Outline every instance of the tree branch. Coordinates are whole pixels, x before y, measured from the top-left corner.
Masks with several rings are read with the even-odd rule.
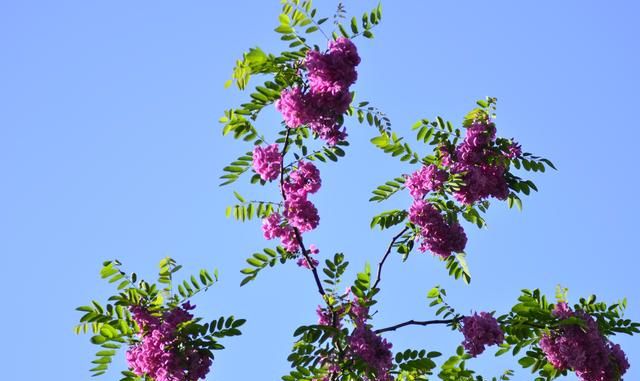
[[[386,251],[384,255],[378,264],[376,279],[376,280],[373,285],[373,289],[377,288],[378,285],[381,280],[381,276],[382,268],[393,247],[394,243],[410,228],[406,227],[400,232],[400,233],[393,237],[393,238]]]
[[[417,325],[424,326],[440,324],[449,324],[460,320],[462,318],[460,317],[457,318],[440,320],[419,321],[411,320],[401,323],[388,327],[380,329],[374,331],[374,333],[379,334],[384,332],[393,331],[406,326],[413,325]]]

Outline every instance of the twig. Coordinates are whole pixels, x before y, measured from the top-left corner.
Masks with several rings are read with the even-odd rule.
[[[376,279],[375,283],[373,285],[373,289],[377,288],[378,285],[381,280],[381,276],[382,268],[393,247],[395,243],[400,237],[406,233],[409,228],[405,227],[400,233],[393,237],[393,238],[386,251],[384,255],[378,264]]]
[[[417,325],[424,326],[440,324],[449,324],[457,321],[462,318],[456,318],[452,319],[439,320],[419,321],[411,320],[401,323],[388,327],[380,329],[374,331],[374,333],[379,334],[384,332],[393,331],[406,326],[413,325]]]

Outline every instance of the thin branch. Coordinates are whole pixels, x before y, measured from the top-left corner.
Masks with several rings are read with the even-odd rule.
[[[430,325],[443,324],[449,324],[457,321],[461,319],[459,316],[458,318],[450,319],[439,320],[419,321],[411,320],[401,323],[388,327],[380,329],[374,331],[374,333],[379,334],[384,332],[393,331],[406,326],[413,325],[426,326]]]
[[[393,247],[395,243],[400,237],[406,233],[409,228],[405,227],[400,233],[393,237],[393,238],[386,251],[384,255],[378,264],[376,279],[375,283],[373,285],[373,289],[377,288],[378,285],[381,280],[381,276],[382,268]]]
[[[313,263],[312,259],[306,249],[300,232],[298,228],[294,227],[294,233],[300,247],[302,254],[307,262],[312,273],[319,292],[323,298],[326,293],[323,287],[317,271],[316,267]],[[281,161],[280,184],[281,192],[283,200],[286,202],[286,193],[284,189],[284,170],[285,172],[284,160],[288,147],[290,143],[290,133],[291,129],[287,128],[285,137],[285,141],[284,146],[282,152]]]

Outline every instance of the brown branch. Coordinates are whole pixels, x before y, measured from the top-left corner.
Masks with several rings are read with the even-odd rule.
[[[324,297],[326,293],[323,287],[317,271],[317,269],[307,251],[304,244],[300,231],[294,226],[294,233],[297,241],[300,247],[300,249],[312,272],[319,293]],[[284,158],[286,154],[288,147],[290,143],[290,133],[291,129],[287,128],[285,137],[285,141],[281,157],[280,185],[282,197],[285,202],[287,201],[286,194],[284,188]]]
[[[374,331],[374,333],[379,334],[384,332],[393,331],[406,326],[413,325],[417,325],[424,326],[440,324],[448,324],[461,320],[461,316],[456,318],[450,319],[439,320],[419,321],[411,320],[401,323],[388,327],[380,329]]]
[[[395,236],[393,238],[386,251],[384,255],[378,264],[376,279],[376,280],[373,285],[373,289],[377,288],[378,285],[381,280],[381,276],[382,268],[393,247],[394,243],[410,228],[406,227],[403,230]]]

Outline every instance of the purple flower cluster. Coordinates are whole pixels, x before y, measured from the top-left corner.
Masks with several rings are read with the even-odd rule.
[[[299,197],[306,198],[307,194],[311,193],[312,194],[317,192],[321,186],[320,171],[310,162],[304,162],[300,161],[298,165],[297,169],[290,174],[287,182],[283,186],[288,198],[291,197]]]
[[[273,144],[265,147],[257,146],[254,148],[253,155],[253,167],[256,173],[258,173],[263,181],[270,181],[275,179],[280,175],[282,160],[277,144]]]
[[[291,197],[286,200],[284,204],[284,215],[292,226],[297,228],[301,233],[313,230],[319,225],[319,217],[317,209],[313,203],[305,198],[301,197]]]
[[[319,223],[319,217],[318,212],[314,204],[307,199],[308,194],[316,193],[320,188],[321,182],[319,170],[312,163],[301,161],[298,166],[289,176],[287,182],[283,183],[283,188],[286,198],[284,206],[284,215],[292,226],[296,228],[301,232],[306,232],[315,229]]]
[[[324,53],[314,50],[308,51],[304,64],[307,70],[308,91],[304,92],[298,87],[283,90],[280,98],[276,103],[277,110],[281,112],[286,125],[290,128],[295,128],[306,124],[324,140],[330,145],[334,145],[346,138],[346,132],[341,127],[341,117],[348,109],[352,99],[349,88],[357,80],[357,73],[355,68],[360,62],[356,47],[349,39],[340,38],[330,42],[328,50]]]
[[[349,347],[350,353],[358,357],[370,367],[374,372],[376,376],[375,381],[392,381],[393,379],[389,372],[392,366],[393,356],[391,350],[392,344],[372,331],[367,326],[363,325],[357,327],[352,333],[349,339]]]
[[[446,221],[444,216],[430,203],[420,199],[414,201],[409,211],[409,217],[410,221],[421,228],[420,233],[421,243],[419,249],[423,252],[428,250],[437,255],[443,258],[447,258],[454,252],[463,252],[466,245],[467,239],[466,235],[461,225],[456,222],[450,224]]]
[[[290,128],[296,128],[309,122],[310,118],[308,97],[304,94],[300,88],[295,87],[291,89],[286,89],[281,92],[280,99],[275,104],[277,110],[281,112],[286,125]]]
[[[491,314],[482,311],[480,314],[476,313],[473,315],[462,318],[462,326],[461,330],[464,336],[463,345],[465,349],[471,356],[475,357],[484,352],[486,346],[501,344],[504,340],[504,334],[497,321]]]
[[[207,353],[191,346],[187,340],[179,335],[178,326],[193,319],[193,315],[187,311],[194,308],[188,302],[165,313],[161,316],[152,315],[144,307],[136,306],[131,308],[132,315],[140,329],[141,342],[131,347],[126,353],[126,360],[131,370],[138,376],[148,376],[156,381],[195,381],[205,378],[212,363],[211,359]]]
[[[583,311],[574,312],[564,303],[559,303],[554,310],[554,315],[562,320],[571,317],[578,317],[584,322],[585,326],[581,327],[577,325],[565,325],[552,333],[543,335],[539,343],[540,347],[545,354],[548,361],[557,369],[561,370],[572,369],[582,381],[618,381],[627,370],[629,366],[626,356],[619,345],[612,343],[602,336],[594,319]]]
[[[441,147],[440,151],[442,164],[450,167],[451,173],[463,175],[464,184],[454,195],[457,200],[467,206],[477,201],[492,197],[502,200],[508,198],[509,190],[505,175],[507,170],[506,159],[511,155],[519,155],[521,151],[519,146],[513,146],[510,153],[506,154],[493,149],[492,145],[495,140],[496,130],[494,123],[488,119],[474,121],[467,129],[464,141],[451,152],[445,147]]]
[[[311,91],[316,94],[326,94],[339,95],[348,92],[349,86],[356,82],[357,78],[357,73],[355,68],[360,62],[360,58],[358,54],[356,46],[349,39],[341,37],[336,40],[329,42],[329,49],[325,54],[315,50],[308,51],[305,63],[308,73],[308,80]]]
[[[264,237],[269,240],[277,238],[281,239],[281,243],[286,250],[291,253],[296,253],[299,249],[299,245],[293,227],[286,223],[279,213],[273,213],[262,220],[262,228]]]
[[[317,192],[321,186],[321,180],[319,170],[311,163],[301,161],[296,169],[292,171],[282,186],[285,197],[283,214],[274,213],[263,219],[262,228],[265,238],[270,240],[276,238],[280,238],[284,248],[291,253],[297,253],[300,247],[296,235],[295,229],[302,233],[315,229],[318,225],[320,219],[317,209],[313,203],[307,199],[308,195]],[[306,259],[298,264],[307,267],[311,266]],[[317,253],[317,249],[312,248],[309,253],[313,254]],[[314,267],[317,262],[313,260]]]
[[[446,171],[438,169],[437,166],[432,164],[433,165],[424,166],[420,169],[412,174],[406,177],[405,186],[409,189],[411,196],[415,199],[421,199],[429,192],[439,190],[447,179],[448,175]]]

